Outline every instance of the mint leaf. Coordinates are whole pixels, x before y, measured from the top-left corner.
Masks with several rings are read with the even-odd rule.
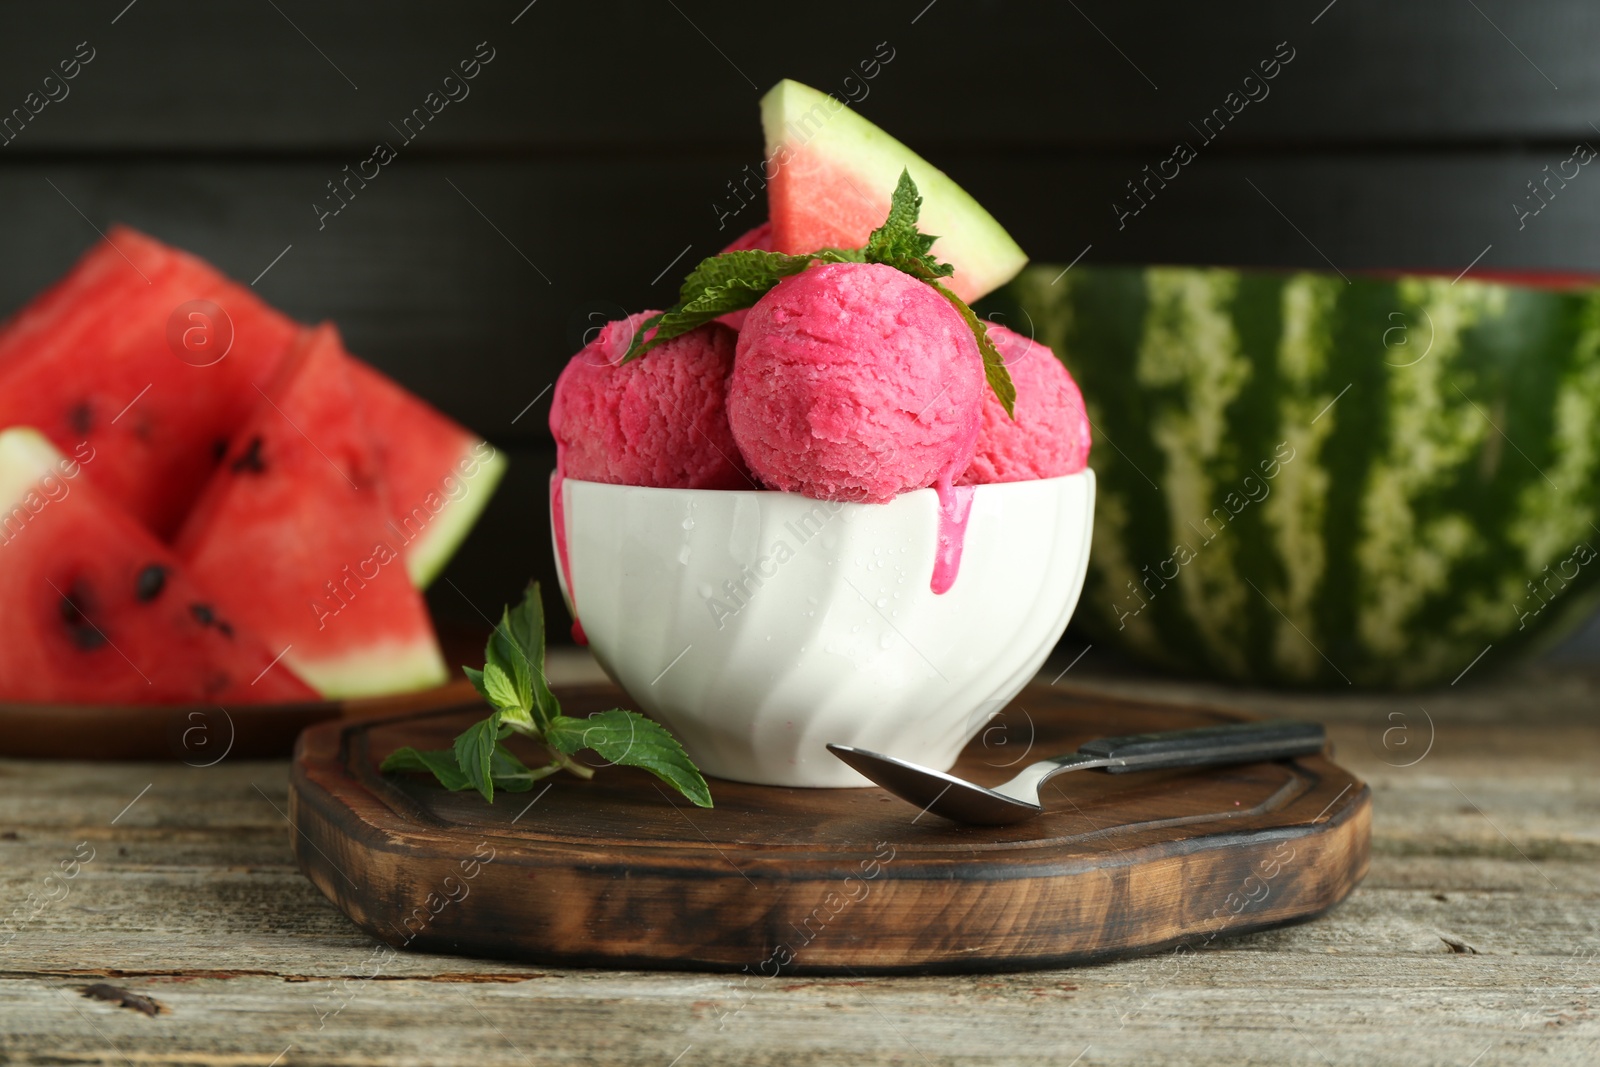
[[[464,666],[462,668],[464,674],[486,703],[494,704],[485,685],[484,671]]]
[[[1015,419],[1014,407],[1016,394],[1015,387],[1002,355],[987,334],[986,325],[966,303],[952,291],[938,282],[930,282],[932,286],[951,303],[967,322],[975,337],[983,360],[987,382],[1009,417]]]
[[[923,199],[908,171],[904,168],[891,197],[890,212],[861,249],[824,248],[810,254],[794,255],[758,250],[738,250],[705,258],[686,276],[676,305],[641,322],[621,362],[626,363],[663,342],[689,332],[729,312],[749,308],[783,279],[803,270],[813,262],[864,262],[888,265],[930,285],[955,306],[972,331],[984,361],[986,380],[1009,416],[1014,418],[1015,388],[1004,360],[986,333],[985,325],[964,301],[938,280],[954,276],[954,266],[939,261],[930,251],[939,237],[922,233],[917,225]]]
[[[491,758],[491,779],[495,787],[511,792],[524,792],[532,788],[535,782],[561,769],[560,763],[554,761],[536,768],[529,768],[502,743],[497,743]]]
[[[766,283],[768,288],[782,278],[803,271],[812,261],[811,255],[790,255],[762,250],[740,250],[706,257],[691,271],[680,288],[679,305],[689,304],[709,289],[723,287],[735,282],[755,284]]]
[[[865,261],[890,265],[925,282],[954,274],[953,265],[939,262],[929,251],[938,238],[918,231],[917,220],[923,200],[907,170],[903,170],[891,199],[890,211],[883,224],[871,234],[863,251]]]
[[[455,738],[453,749],[456,763],[470,785],[482,793],[486,800],[492,802],[494,785],[492,771],[492,760],[500,734],[499,714],[497,713],[470,726]]]
[[[473,788],[473,784],[460,766],[452,749],[425,751],[407,747],[392,752],[381,764],[380,769],[383,773],[414,772],[430,773],[445,788],[452,791],[462,791]],[[555,762],[535,768],[529,768],[502,743],[497,743],[491,759],[491,779],[494,787],[511,792],[522,792],[531,789],[534,783],[560,769],[560,764]]]
[[[506,608],[486,647],[484,668],[462,667],[465,675],[493,711],[457,736],[451,749],[428,751],[407,747],[392,752],[379,767],[384,773],[429,772],[444,788],[454,791],[476,789],[492,804],[495,789],[520,793],[540,779],[564,769],[582,778],[592,777],[594,770],[569,758],[571,753],[589,747],[611,762],[643,767],[675,787],[698,806],[712,805],[707,784],[676,740],[661,726],[632,712],[616,709],[582,720],[564,716],[545,676],[544,622],[540,586],[533,582],[516,608]],[[530,768],[503,743],[514,732],[543,745],[553,758],[548,764]]]
[[[656,321],[655,331],[648,340],[643,340],[644,328],[634,335],[633,342],[621,362],[626,363],[661,343],[689,332],[729,312],[752,307],[777,281],[766,284],[759,280],[733,279],[722,285],[708,288],[693,300],[663,313]]]
[[[538,582],[531,582],[525,590],[524,598],[516,608],[510,609],[504,615],[504,623],[523,652],[530,671],[528,699],[536,724],[541,728],[561,712],[559,702],[550,689],[545,672],[545,621],[542,605],[542,592]]]
[[[464,790],[471,787],[471,782],[457,763],[454,751],[449,749],[424,751],[409,747],[404,747],[391,753],[379,766],[382,773],[411,772],[431,773],[445,788],[454,791]]]
[[[697,806],[711,808],[712,800],[705,780],[676,739],[661,725],[637,713],[618,708],[595,713],[584,719],[559,715],[546,731],[546,741],[553,747],[568,755],[584,749],[593,750],[609,763],[638,767],[648,771],[675,788]]]
[[[527,707],[530,701],[522,699],[518,692],[518,685],[498,662],[489,661],[481,673],[484,690],[491,704],[503,711],[515,711]]]
[[[782,279],[804,270],[816,257],[812,255],[789,255],[761,250],[739,250],[705,258],[691,271],[680,288],[680,302],[658,316],[646,320],[635,334],[622,361],[627,362],[663,342],[691,331],[729,312],[751,307]],[[646,340],[645,335],[653,325],[655,332]]]

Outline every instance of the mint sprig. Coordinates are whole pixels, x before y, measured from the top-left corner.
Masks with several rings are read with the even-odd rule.
[[[520,605],[505,609],[486,646],[483,669],[462,668],[492,712],[457,736],[451,749],[423,751],[407,746],[392,752],[381,764],[382,772],[429,772],[442,786],[453,791],[476,789],[491,803],[496,788],[509,792],[525,792],[541,779],[563,769],[587,780],[595,770],[570,758],[579,751],[592,750],[608,763],[643,768],[673,787],[700,808],[713,806],[707,783],[676,739],[663,726],[634,712],[616,707],[584,718],[565,716],[545,677],[544,620],[539,584],[531,582]],[[528,767],[504,742],[515,734],[541,745],[551,758],[540,766]]]
[[[626,363],[666,340],[685,334],[731,311],[749,308],[782,280],[817,262],[857,262],[886,264],[930,285],[955,307],[974,334],[984,363],[986,380],[1009,416],[1014,417],[1015,389],[1002,355],[987,335],[986,324],[941,279],[953,275],[954,267],[937,259],[930,250],[939,237],[922,233],[916,226],[923,200],[908,171],[903,170],[891,199],[890,210],[883,224],[874,231],[861,249],[825,248],[812,253],[794,255],[757,250],[730,251],[703,259],[684,280],[676,305],[643,321],[620,362]]]

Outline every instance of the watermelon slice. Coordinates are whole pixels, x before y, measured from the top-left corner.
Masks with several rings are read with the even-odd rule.
[[[46,352],[70,351],[85,333],[99,328],[115,305],[134,299],[153,284],[168,277],[178,267],[179,257],[173,250],[149,248],[150,242],[130,241],[127,257],[107,238],[82,257],[69,272],[0,325],[0,365]],[[113,228],[112,234],[119,238],[131,232]]]
[[[351,385],[357,395],[367,427],[372,434],[378,466],[388,484],[391,532],[398,538],[411,579],[418,588],[425,588],[441,571],[476,522],[504,473],[507,461],[492,445],[461,427],[375,369],[351,357],[347,366]]]
[[[273,658],[275,654],[198,587],[173,555],[132,518],[105,498],[83,475],[93,461],[87,448],[68,460],[34,429],[19,426],[0,433],[0,609],[7,621],[6,638],[0,645],[0,699],[29,702],[117,703],[265,703],[313,699],[316,694]]]
[[[211,473],[218,452],[260,399],[252,383],[268,377],[297,333],[295,324],[197,259],[118,226],[86,255],[74,274],[92,277],[104,272],[124,284],[83,290],[75,306],[68,306],[68,290],[51,290],[18,316],[0,348],[0,425],[33,424],[64,451],[87,441],[97,456],[85,469],[91,480],[162,539],[172,535]],[[221,309],[223,316],[193,307],[178,320],[189,341],[177,351],[169,340],[169,320],[189,301],[207,301]],[[82,315],[84,323],[51,336],[51,321]],[[202,345],[227,343],[226,355],[212,363]]]
[[[774,250],[795,255],[829,246],[852,248],[864,245],[872,231],[884,222],[901,170],[908,170],[923,198],[918,227],[925,233],[940,235],[931,253],[956,267],[949,286],[966,301],[973,301],[1002,285],[1020,271],[1028,258],[997,221],[949,177],[837,99],[793,80],[782,80],[762,98],[761,107],[766,142],[769,212]]]
[[[212,590],[222,608],[285,651],[284,662],[326,697],[361,696],[425,687],[446,680],[445,666],[421,596],[412,584],[389,521],[387,487],[348,373],[349,364],[333,326],[306,331],[231,443],[175,544],[199,583]]]
[[[236,428],[261,400],[255,384],[269,380],[301,328],[205,262],[126,227],[116,226],[61,280],[0,327],[0,427],[15,423],[35,424],[64,451],[87,441],[97,452],[88,477],[164,539],[175,534]],[[505,460],[488,444],[351,356],[353,385],[378,452],[380,467],[393,488],[394,521],[413,580],[424,586],[443,568],[479,515],[504,470]],[[227,323],[201,308],[177,309],[195,300],[208,300],[225,311]],[[217,362],[205,345],[226,343],[231,332],[231,345]]]

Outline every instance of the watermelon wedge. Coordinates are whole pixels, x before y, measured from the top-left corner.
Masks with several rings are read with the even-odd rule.
[[[176,533],[239,423],[261,402],[254,384],[269,380],[301,328],[202,260],[124,226],[115,226],[66,276],[0,327],[0,425],[36,424],[59,448],[69,451],[85,441],[97,452],[88,477],[165,540]],[[353,386],[378,454],[378,465],[392,486],[393,520],[414,582],[424,586],[444,567],[483,509],[504,471],[505,459],[488,444],[374,370],[349,356]],[[224,312],[223,318],[190,302],[209,301]]]
[[[444,682],[446,671],[423,600],[411,582],[389,521],[390,505],[377,451],[371,443],[338,334],[331,325],[305,331],[233,439],[175,544],[198,582],[213,591],[220,606],[283,652],[284,663],[326,697],[362,696],[413,689]]]
[[[956,268],[949,286],[966,301],[973,301],[1004,284],[1019,272],[1028,258],[997,221],[945,174],[835,98],[797,82],[784,79],[763,97],[761,105],[766,144],[769,210],[773,250],[797,255],[824,247],[860,247],[884,220],[901,171],[908,170],[923,198],[918,228],[939,237],[931,253]]]
[[[212,471],[217,452],[260,399],[252,383],[268,377],[297,333],[293,323],[204,263],[124,227],[114,227],[106,240],[92,248],[73,274],[92,278],[103,273],[120,283],[97,289],[90,286],[72,302],[58,286],[17,317],[0,346],[0,425],[33,424],[64,451],[87,441],[97,456],[85,469],[90,480],[163,540],[174,532]],[[169,321],[180,307],[198,299],[218,307],[222,315],[195,310],[200,319],[179,319],[190,332],[182,358],[169,342]],[[225,357],[208,363],[202,345],[224,343],[232,335]]]
[[[87,447],[68,459],[34,429],[19,426],[0,433],[0,609],[7,621],[5,641],[0,641],[0,699],[28,702],[113,703],[269,703],[313,699],[316,694],[273,657],[273,652],[196,585],[173,554],[132,518],[105,498],[84,476],[95,457]]]
[[[158,281],[163,281],[179,266],[179,256],[174,250],[150,248],[151,242],[136,240],[128,242],[127,257],[109,237],[92,248],[62,277],[0,325],[0,366],[44,352],[70,351],[87,332],[98,329],[115,306],[133,300]],[[118,239],[133,232],[114,227],[111,234]]]
[[[388,484],[391,532],[398,538],[412,582],[420,589],[429,585],[447,563],[476,522],[505,472],[506,460],[490,443],[461,427],[375,369],[351,357],[347,369],[374,444],[378,467]]]

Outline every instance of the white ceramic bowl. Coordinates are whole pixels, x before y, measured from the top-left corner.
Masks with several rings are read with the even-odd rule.
[[[1089,554],[1095,485],[1092,471],[1060,478],[979,486],[973,496],[958,578],[943,595],[930,590],[938,530],[938,500],[933,489],[906,493],[887,504],[841,504],[776,492],[655,489],[566,480],[563,489],[570,573],[562,581],[599,663],[641,708],[670,727],[705,774],[749,782],[787,786],[861,786],[869,783],[826,750],[828,741],[856,745],[947,770],[965,744],[1036,673],[1064,631],[1082,588]]]

